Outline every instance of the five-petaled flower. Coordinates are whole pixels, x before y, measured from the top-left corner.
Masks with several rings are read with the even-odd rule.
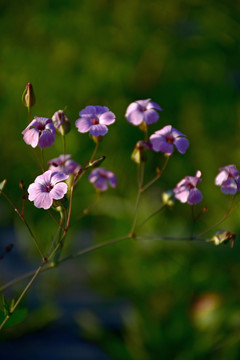
[[[162,111],[161,107],[150,99],[145,99],[147,100],[139,100],[132,103],[128,106],[126,111],[125,116],[128,122],[132,123],[133,125],[137,126],[144,122],[148,125],[152,124],[158,121],[159,117],[159,113],[155,110]]]
[[[108,185],[109,185],[113,188],[115,188],[117,185],[117,180],[115,174],[112,172],[99,167],[100,168],[97,168],[93,169],[88,178],[89,180],[95,187],[96,188],[101,191],[105,191],[108,189]]]
[[[113,124],[115,121],[115,116],[113,112],[109,111],[109,109],[105,106],[88,106],[79,112],[80,118],[76,120],[75,124],[79,132],[82,133],[90,132],[90,134],[96,137],[100,136],[104,136],[108,131],[108,130],[107,126]]]
[[[48,147],[52,145],[54,143],[55,139],[55,130],[54,126],[52,122],[52,119],[43,117],[34,117],[34,118],[31,122],[22,132],[24,136],[24,140],[26,144],[31,145],[34,149],[38,144],[40,148]]]
[[[49,166],[49,170],[50,170],[53,172],[62,172],[68,175],[68,174],[72,174],[76,173],[81,170],[81,168],[80,164],[79,164],[73,160],[71,160],[71,155],[69,154],[64,154],[66,155],[61,155],[57,158],[55,158],[51,160],[48,162]]]
[[[202,201],[202,195],[200,191],[196,188],[197,184],[201,181],[201,172],[197,171],[195,176],[187,176],[179,182],[173,190],[174,192],[175,198],[179,200],[180,202],[185,203],[187,202],[188,204],[193,205],[198,203]]]
[[[235,165],[228,165],[219,169],[220,173],[216,176],[215,180],[215,184],[219,186],[221,186],[221,191],[225,194],[230,194],[234,195],[237,191],[240,191],[240,177],[239,172]]]
[[[184,134],[174,128],[170,125],[167,125],[150,136],[150,142],[152,145],[152,149],[157,152],[162,152],[169,156],[173,153],[174,147],[175,146],[180,153],[183,154],[185,153],[189,145],[189,142]]]
[[[62,199],[67,192],[67,184],[63,181],[67,179],[69,175],[59,172],[53,172],[49,170],[36,178],[34,182],[28,188],[28,192],[29,194],[28,199],[34,202],[35,207],[39,208],[48,209],[52,206],[53,200],[58,200]]]

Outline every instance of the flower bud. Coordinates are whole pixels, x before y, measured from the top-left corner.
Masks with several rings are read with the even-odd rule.
[[[35,95],[33,89],[33,87],[31,83],[29,83],[27,84],[22,96],[22,101],[24,105],[28,108],[32,107],[35,103]]]
[[[236,235],[233,233],[226,231],[218,231],[212,238],[207,241],[212,242],[214,242],[215,245],[220,245],[224,243],[229,243],[227,242],[231,241],[231,247],[233,246]]]
[[[173,191],[169,190],[170,191],[163,192],[162,195],[162,200],[163,204],[170,207],[174,205],[174,195]]]
[[[131,159],[138,164],[146,160],[144,153],[144,150],[147,149],[151,149],[151,145],[148,142],[144,141],[140,140],[142,141],[138,141],[135,146],[131,156]]]
[[[58,133],[63,136],[67,134],[70,130],[70,122],[67,116],[66,115],[62,110],[58,110],[57,113],[56,111],[52,117],[52,120],[55,128]]]

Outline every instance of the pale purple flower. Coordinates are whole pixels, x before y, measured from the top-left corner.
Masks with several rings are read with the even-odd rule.
[[[221,186],[221,191],[225,194],[230,194],[234,195],[237,191],[240,191],[240,179],[239,172],[236,167],[235,165],[229,165],[219,169],[220,173],[216,176],[215,180],[215,184],[219,186]]]
[[[54,143],[55,139],[55,129],[51,119],[50,118],[38,117],[34,117],[33,121],[21,132],[24,136],[23,140],[27,143],[25,144],[31,145],[34,149],[38,144],[40,148],[48,147],[52,145]]]
[[[53,200],[57,200],[62,199],[67,192],[67,184],[63,181],[67,179],[69,175],[59,172],[53,172],[49,170],[36,178],[34,182],[28,187],[28,191],[29,195],[28,198],[30,201],[34,201],[34,205],[38,208],[48,209],[52,206]]]
[[[152,124],[158,121],[159,117],[159,113],[155,110],[162,111],[161,107],[150,99],[145,99],[147,100],[139,100],[132,103],[128,106],[126,111],[125,116],[128,122],[129,122],[136,126],[140,125],[143,122],[147,124],[148,125]]]
[[[117,185],[117,180],[115,174],[112,172],[103,168],[97,168],[93,169],[88,178],[89,180],[95,187],[96,188],[101,191],[105,191],[108,189],[108,185],[109,185],[113,188],[115,188]]]
[[[197,184],[201,181],[201,172],[197,171],[195,176],[187,176],[179,182],[173,190],[174,192],[175,198],[179,200],[180,202],[185,203],[187,202],[188,204],[193,205],[198,203],[202,201],[202,195],[200,191],[196,188]]]
[[[90,134],[97,137],[98,136],[104,136],[108,131],[108,130],[107,126],[113,124],[115,121],[115,116],[113,112],[109,111],[109,109],[105,106],[88,106],[79,112],[80,118],[76,120],[75,124],[79,132],[82,133],[90,132]]]
[[[49,166],[49,170],[50,170],[53,172],[62,172],[68,175],[69,174],[73,174],[78,172],[81,168],[80,164],[79,164],[73,160],[71,160],[71,155],[69,154],[61,155],[57,158],[55,158],[51,160],[48,162]]]
[[[174,147],[175,146],[180,153],[183,154],[185,153],[189,145],[189,142],[184,134],[174,128],[170,125],[167,125],[150,136],[150,141],[152,145],[152,149],[157,152],[162,152],[166,154],[166,155],[170,155],[173,153]]]

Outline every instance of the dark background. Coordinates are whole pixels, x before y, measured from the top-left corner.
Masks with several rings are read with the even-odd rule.
[[[143,219],[157,209],[161,202],[161,192],[173,188],[182,177],[195,174],[196,170],[202,170],[202,183],[198,186],[205,198],[196,210],[209,209],[194,226],[200,231],[221,219],[227,208],[229,199],[213,183],[219,167],[230,164],[240,165],[239,125],[240,109],[239,25],[240,6],[238,1],[123,0],[15,1],[8,2],[0,0],[0,31],[1,35],[0,68],[0,102],[1,116],[0,127],[1,179],[7,178],[6,192],[17,205],[21,205],[21,193],[17,184],[21,178],[28,186],[40,172],[32,148],[23,142],[21,133],[28,123],[27,109],[21,103],[22,92],[28,82],[32,82],[36,96],[36,103],[32,110],[32,116],[51,117],[56,110],[65,108],[73,128],[67,137],[67,152],[82,165],[88,160],[94,146],[87,134],[79,134],[74,125],[80,110],[89,105],[105,105],[116,114],[116,123],[110,126],[97,154],[107,156],[103,166],[115,172],[119,183],[118,188],[107,192],[88,216],[73,223],[65,250],[68,254],[90,245],[129,233],[137,190],[136,165],[129,159],[135,143],[144,137],[140,130],[128,124],[124,116],[127,106],[134,100],[151,98],[163,108],[159,122],[151,127],[151,133],[170,123],[185,134],[191,143],[186,155],[174,154],[162,179],[143,196],[139,212],[139,220]],[[240,334],[240,309],[239,252],[238,237],[234,247],[179,241],[150,241],[149,235],[189,236],[192,230],[190,206],[177,203],[174,208],[152,218],[140,231],[147,239],[143,241],[124,241],[65,264],[55,270],[42,275],[21,305],[30,309],[26,319],[20,324],[6,331],[2,343],[5,359],[15,359],[12,344],[35,344],[36,352],[41,353],[41,340],[52,339],[49,343],[49,358],[78,359],[94,358],[91,352],[97,346],[112,359],[200,359],[238,359],[238,345]],[[38,255],[26,229],[2,196],[0,203],[1,249],[13,242],[14,248],[0,263],[2,283],[36,267],[39,262]],[[54,234],[55,226],[46,212],[35,208],[31,202],[26,207],[26,217],[45,248]],[[85,207],[94,200],[95,194],[86,177],[80,182],[74,198],[73,218],[77,219]],[[211,231],[209,237],[218,229],[240,233],[239,214],[236,210],[227,221]],[[154,176],[156,167],[164,161],[160,154],[148,154],[146,169],[146,182]],[[59,137],[53,146],[45,151],[46,161],[62,153],[62,143]],[[7,292],[7,300],[17,296],[23,287],[22,282]],[[25,359],[31,358],[30,346],[21,350]],[[65,355],[62,349],[65,335],[65,347],[72,350]],[[88,345],[86,352],[81,353],[85,339]]]

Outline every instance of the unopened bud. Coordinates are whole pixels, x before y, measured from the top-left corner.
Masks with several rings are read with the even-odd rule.
[[[145,149],[151,149],[151,145],[147,142],[142,140],[137,142],[131,155],[131,159],[138,164],[139,164],[147,159],[146,158],[144,152]]]
[[[234,239],[235,241],[236,236],[235,234],[227,231],[218,231],[212,238],[207,241],[212,242],[214,242],[215,245],[220,245],[224,243],[229,243],[227,242],[231,241],[231,247],[233,246],[232,244],[234,244]]]
[[[35,103],[35,95],[33,89],[33,87],[31,83],[29,83],[27,84],[22,96],[22,101],[24,105],[28,108],[32,107]]]
[[[174,194],[172,190],[168,190],[170,191],[163,192],[162,195],[162,200],[163,204],[170,207],[174,205]]]
[[[61,110],[56,111],[52,117],[53,124],[56,130],[59,134],[63,136],[67,134],[70,130],[70,122],[68,118],[65,113]]]

